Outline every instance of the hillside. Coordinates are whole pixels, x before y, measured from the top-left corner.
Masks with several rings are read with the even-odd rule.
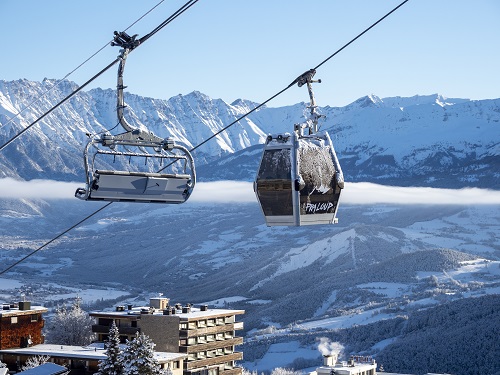
[[[266,134],[288,131],[304,117],[304,103],[286,107],[261,109],[194,152],[200,182],[189,202],[182,205],[128,204],[115,203],[0,277],[0,300],[12,301],[24,294],[35,303],[52,307],[80,296],[87,308],[112,309],[115,304],[140,304],[159,292],[176,302],[245,309],[245,367],[261,371],[271,370],[270,365],[304,368],[318,364],[318,341],[323,335],[346,346],[346,354],[356,352],[379,356],[386,370],[439,371],[432,367],[418,366],[402,351],[406,346],[427,364],[437,356],[423,345],[426,341],[436,343],[440,332],[449,330],[454,334],[450,341],[461,355],[469,334],[478,338],[471,365],[486,370],[479,349],[489,349],[496,324],[489,332],[477,333],[489,319],[498,319],[494,311],[500,289],[499,205],[462,202],[447,205],[428,199],[434,188],[458,189],[466,187],[500,190],[499,145],[500,99],[475,101],[433,95],[408,98],[379,98],[371,94],[341,108],[322,106],[319,111],[327,116],[321,126],[330,132],[348,183],[363,182],[400,186],[414,186],[415,204],[339,204],[339,225],[304,227],[266,227],[259,207],[254,199],[238,200],[233,193],[235,179],[245,196],[254,197],[251,184],[260,159],[261,143]],[[56,181],[83,181],[82,154],[87,132],[94,133],[116,126],[114,91],[95,89],[78,95],[30,130],[0,153],[0,176],[30,181],[31,190],[52,188]],[[197,92],[164,100],[125,94],[130,122],[164,137],[170,136],[192,148],[256,105],[242,99],[229,104]],[[102,203],[80,201],[72,197],[72,191],[52,198],[0,199],[0,264],[9,266],[100,207]],[[77,87],[68,81],[47,93],[34,110],[24,111],[19,119],[5,126],[7,119],[50,88],[54,81],[32,82],[23,80],[0,83],[0,144],[21,129]],[[447,310],[466,324],[445,322]],[[365,195],[376,195],[382,186],[371,184]],[[448,349],[440,342],[435,345],[445,355]],[[470,311],[477,300],[477,316]],[[40,186],[33,178],[45,179]],[[468,321],[478,319],[477,327]]]

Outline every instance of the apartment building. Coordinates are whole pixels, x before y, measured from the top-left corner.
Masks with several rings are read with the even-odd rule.
[[[217,309],[210,309],[205,305],[196,307],[189,305],[183,306],[179,304],[173,306],[169,306],[169,299],[160,297],[150,299],[150,307],[118,306],[115,311],[107,312],[92,312],[88,314],[96,319],[96,323],[92,328],[98,337],[98,341],[105,341],[108,337],[110,327],[113,320],[119,329],[121,341],[134,338],[136,332],[141,332],[150,337],[156,345],[155,350],[187,354],[187,358],[183,364],[184,375],[241,375],[242,371],[241,367],[236,366],[235,362],[243,359],[243,353],[235,350],[236,346],[243,343],[243,338],[236,336],[235,331],[243,329],[243,322],[236,322],[236,316],[244,314],[244,310]]]

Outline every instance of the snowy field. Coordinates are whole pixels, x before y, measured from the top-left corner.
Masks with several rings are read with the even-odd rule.
[[[71,303],[78,298],[81,302],[83,306],[92,304],[101,301],[110,300],[114,300],[118,298],[128,296],[128,292],[124,290],[109,288],[76,288],[65,286],[55,283],[43,283],[43,285],[34,284],[30,282],[23,281],[22,279],[4,278],[0,278],[0,303],[8,303],[21,301],[25,298],[43,306],[55,301],[59,302],[64,301]]]

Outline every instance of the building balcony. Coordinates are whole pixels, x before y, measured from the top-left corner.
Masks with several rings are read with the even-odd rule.
[[[237,322],[239,323],[234,323],[216,326],[200,328],[192,329],[184,329],[179,331],[180,338],[196,337],[209,334],[213,334],[243,329],[243,322]]]
[[[243,359],[243,352],[235,352],[230,354],[196,360],[188,361],[185,365],[185,370],[189,370],[206,367],[208,366],[212,366],[232,361],[241,360]],[[235,369],[230,369],[233,370]]]
[[[242,368],[240,367],[235,367],[231,369],[227,369],[223,371],[219,371],[219,375],[241,375],[242,373]]]
[[[223,348],[231,346],[232,347],[236,345],[240,345],[244,342],[242,337],[235,337],[235,338],[210,342],[206,343],[187,345],[183,346],[179,346],[179,352],[182,353],[188,353],[186,354],[194,353],[211,350]]]
[[[138,327],[118,327],[119,333],[123,335],[135,335],[136,332],[141,332],[140,328]],[[110,328],[110,326],[106,325],[92,325],[92,331],[93,333],[102,334],[109,334]]]

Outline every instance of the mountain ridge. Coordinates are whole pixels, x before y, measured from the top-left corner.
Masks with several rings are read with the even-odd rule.
[[[402,186],[423,186],[457,188],[471,186],[500,189],[500,176],[497,159],[500,152],[500,99],[474,101],[467,99],[447,98],[439,94],[414,96],[409,98],[395,97],[381,99],[372,94],[361,98],[344,107],[319,107],[319,111],[326,117],[319,125],[331,135],[347,181],[363,181]],[[36,178],[52,178],[68,181],[82,179],[81,154],[88,135],[110,129],[117,133],[115,90],[98,88],[81,92],[48,116],[0,154],[0,176],[9,176],[28,180]],[[220,99],[212,99],[200,92],[194,91],[186,95],[177,95],[167,100],[144,97],[125,92],[126,118],[134,126],[151,131],[161,137],[171,137],[191,148],[207,139],[254,108],[257,104],[240,98],[229,104]],[[223,163],[234,169],[241,162],[246,174],[240,172],[236,177],[251,181],[260,158],[254,148],[263,143],[268,133],[291,132],[294,124],[304,120],[307,110],[305,102],[277,108],[263,106],[197,149],[194,156],[202,177],[212,181],[235,172],[219,168]],[[8,126],[0,128],[0,141],[4,141],[36,119],[78,86],[67,80],[54,86],[57,81],[46,79],[42,83],[24,80],[0,81],[0,125],[5,124],[12,115],[37,100],[33,107],[26,110]],[[247,160],[234,162],[236,153],[245,154],[248,149]]]

